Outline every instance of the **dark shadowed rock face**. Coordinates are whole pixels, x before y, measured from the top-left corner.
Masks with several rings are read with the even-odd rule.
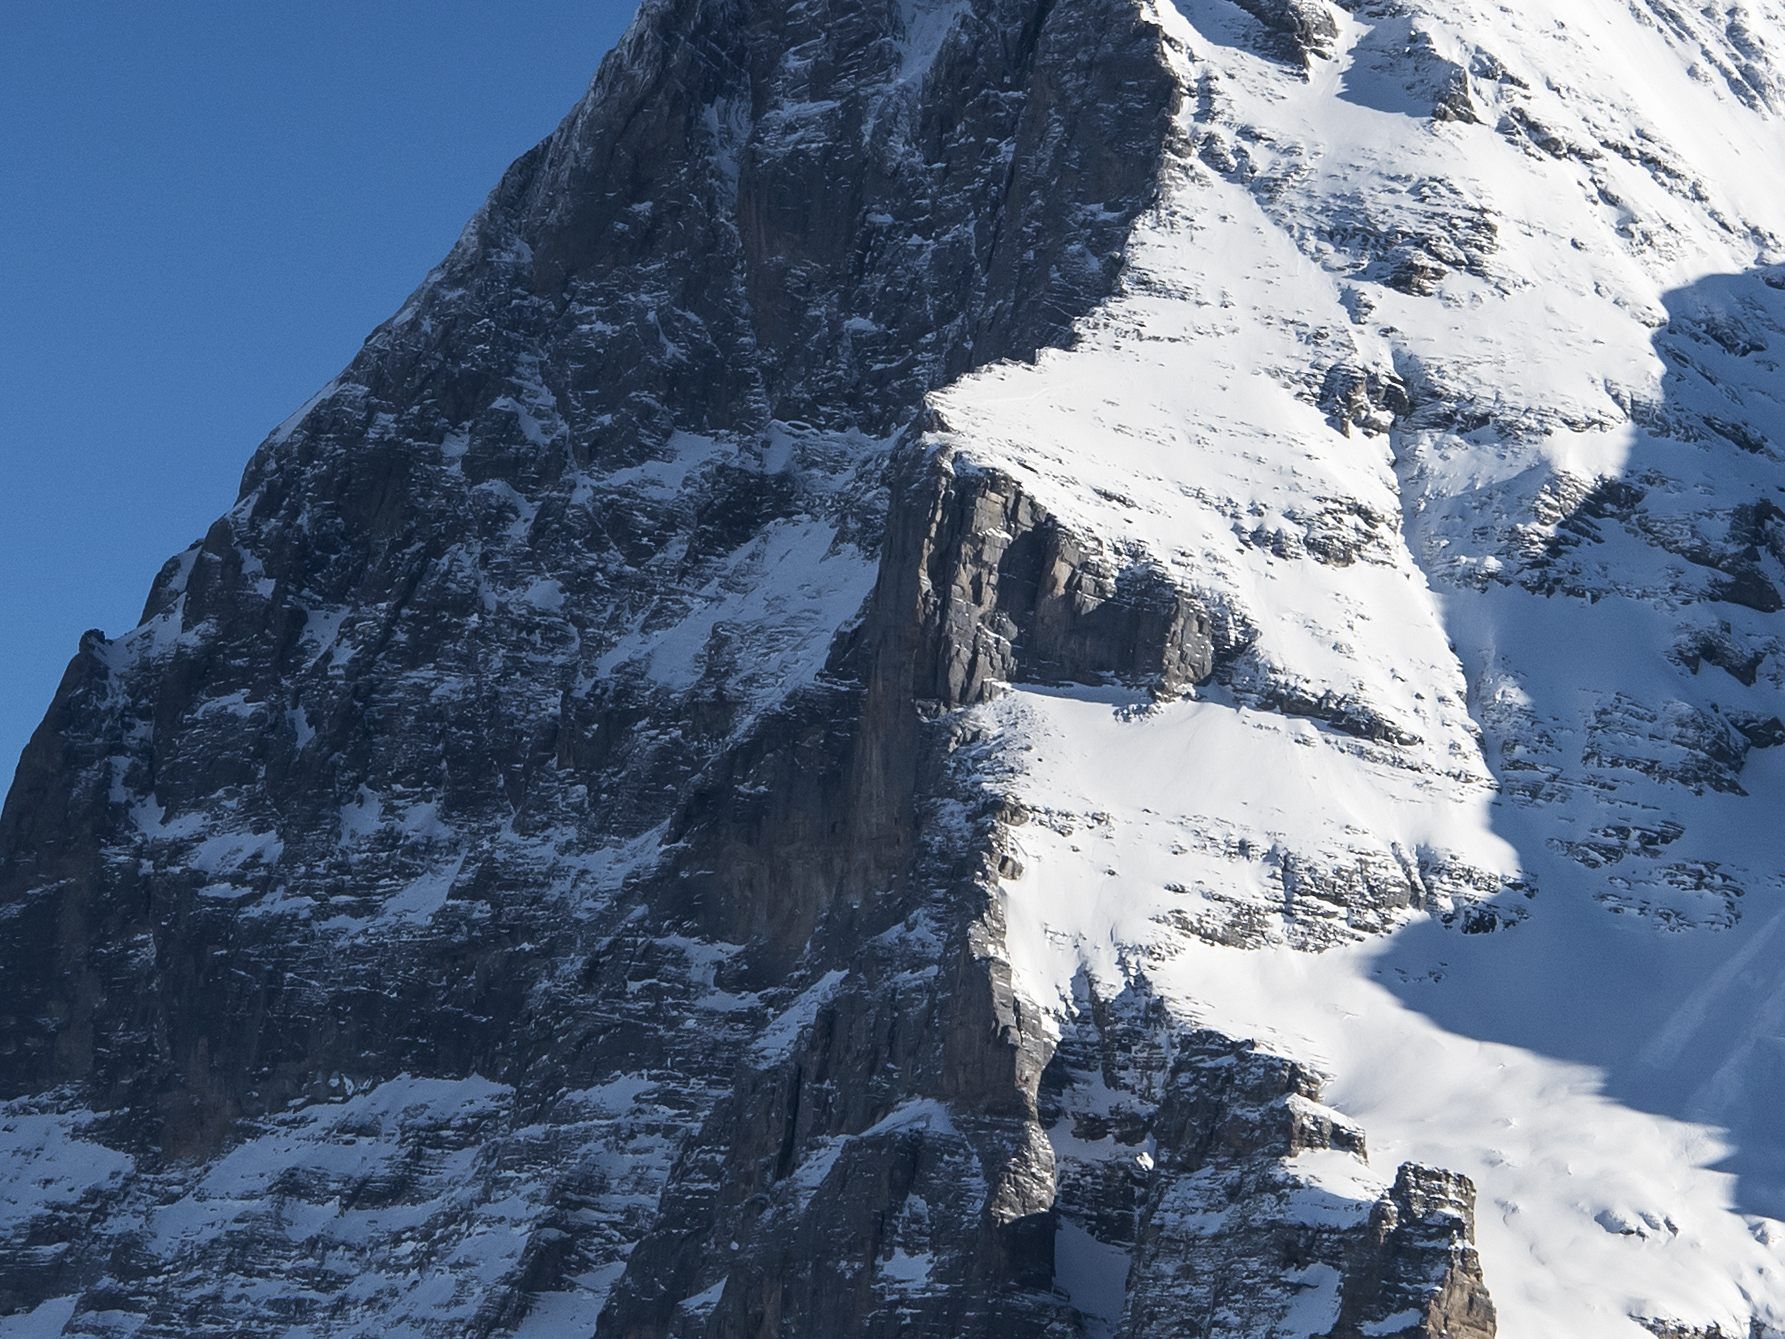
[[[385,1050],[391,989],[430,991],[452,977],[451,1008],[468,1010],[450,1042],[429,1018],[416,1059],[447,1046],[465,1064],[480,1050],[478,1018],[519,1009],[532,949],[501,942],[509,911],[562,889],[564,857],[598,884],[641,837],[654,849],[696,778],[790,696],[860,693],[860,682],[823,673],[829,640],[869,595],[880,538],[885,454],[930,385],[978,360],[1030,352],[1109,288],[1125,221],[1148,200],[1172,92],[1138,17],[1109,5],[924,10],[678,4],[645,15],[560,132],[515,165],[448,260],[317,401],[257,452],[236,508],[158,577],[141,629],[112,643],[89,637],[24,765],[4,823],[8,899],[34,921],[19,995],[11,1085],[89,1079],[111,1098],[154,1096],[171,1142],[203,1147],[234,1109],[281,1105],[322,1050]],[[392,932],[454,956],[421,906],[476,920],[479,961],[345,993],[293,1032],[266,1016],[310,1011],[300,988],[206,964],[262,932],[283,956],[295,937],[328,944],[335,977]],[[790,572],[801,581],[760,609],[751,595]]]
[[[1267,1295],[1281,1277],[1270,1207],[1284,1156],[1356,1137],[1313,1107],[1314,1080],[1287,1062],[1147,1013],[1148,1126],[1161,1173],[1061,1172],[1045,1127],[1073,1118],[1056,1079],[1074,1048],[1119,1045],[1107,1031],[1061,1039],[1010,986],[995,885],[1013,812],[983,781],[997,744],[960,712],[1007,679],[1184,689],[1212,672],[1209,617],[1156,569],[1114,560],[995,473],[959,469],[929,439],[924,393],[975,366],[1053,346],[1114,286],[1127,229],[1153,199],[1179,94],[1150,21],[1124,0],[913,0],[885,5],[665,0],[646,10],[561,130],[514,165],[451,254],[343,373],[255,453],[236,506],[158,575],[136,631],[83,639],[0,816],[0,1086],[13,1128],[81,1165],[0,1242],[0,1314],[71,1297],[71,1333],[159,1335],[357,1332],[653,1335],[1078,1334],[1116,1323],[1060,1282],[1058,1196],[1093,1196],[1135,1254],[1128,1332],[1179,1333],[1184,1269],[1249,1267]],[[1492,1333],[1468,1241],[1467,1183],[1407,1169],[1379,1213],[1307,1245],[1342,1274],[1354,1331],[1409,1299],[1437,1318],[1407,1333]],[[1191,1252],[1169,1207],[1199,1175],[1239,1178],[1251,1226]]]

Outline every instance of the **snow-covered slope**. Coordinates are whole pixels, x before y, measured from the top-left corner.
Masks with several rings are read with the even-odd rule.
[[[1785,150],[1772,52],[1785,12],[1765,7],[1364,4],[1340,15],[1303,64],[1258,54],[1238,9],[1216,2],[1162,7],[1159,18],[1188,99],[1163,200],[1132,237],[1124,292],[1087,322],[1077,348],[971,376],[937,397],[955,467],[993,466],[1119,563],[1159,563],[1231,628],[1216,675],[1185,698],[1154,703],[1125,690],[1019,688],[982,709],[1021,759],[1006,785],[1033,816],[1010,840],[1022,872],[1004,883],[1014,979],[1038,1001],[1070,1015],[1081,963],[1110,995],[1137,976],[1196,1022],[1268,1043],[1333,1075],[1327,1099],[1363,1126],[1376,1160],[1418,1159],[1467,1172],[1481,1196],[1476,1236],[1504,1334],[1634,1335],[1636,1318],[1732,1335],[1785,1321],[1785,1191],[1776,940],[1785,911],[1779,629],[1785,325],[1785,191],[1767,167]]]
[[[514,166],[456,248],[346,371],[262,444],[234,509],[161,573],[138,630],[84,640],[0,819],[0,1334],[875,1335],[1728,1339],[1785,1334],[1784,758],[1785,352],[1785,5],[1374,0],[917,0],[889,5],[653,0],[560,131]]]

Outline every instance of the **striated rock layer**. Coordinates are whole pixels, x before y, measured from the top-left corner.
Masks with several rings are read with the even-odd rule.
[[[1785,425],[1772,350],[1785,341],[1785,200],[1759,170],[1785,148],[1778,5],[1499,8],[1392,0],[905,0],[885,5],[652,0],[559,131],[514,165],[451,253],[345,371],[260,446],[234,508],[157,577],[137,630],[85,637],[0,815],[0,1335],[1265,1336],[1772,1335],[1785,1323],[1785,1169],[1771,943],[1781,919]]]

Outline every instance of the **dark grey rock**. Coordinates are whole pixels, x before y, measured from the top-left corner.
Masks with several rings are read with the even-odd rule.
[[[235,507],[156,577],[137,631],[84,637],[0,813],[0,1085],[10,1119],[52,1120],[94,1166],[94,1181],[51,1195],[0,1253],[0,1312],[76,1294],[70,1333],[172,1336],[388,1330],[497,1335],[546,1314],[561,1332],[611,1335],[1082,1334],[1083,1310],[1058,1288],[1056,1170],[1043,1094],[1054,1041],[1003,965],[997,877],[1014,872],[1002,833],[1023,817],[990,789],[969,707],[1009,680],[1126,684],[1171,695],[1207,679],[1245,630],[1142,564],[1064,526],[1006,477],[959,468],[930,437],[924,393],[973,367],[1054,347],[1117,282],[1127,230],[1155,196],[1177,94],[1154,28],[1133,7],[1096,0],[844,5],[653,0],[559,131],[514,164],[449,256],[330,386],[255,452]],[[1351,1146],[1344,1124],[1286,1103],[1313,1083],[1294,1065],[1201,1033],[1158,1015],[1127,1063],[1164,1084],[1150,1109],[1176,1184],[1203,1172],[1271,1184],[1296,1148]],[[1131,1334],[1169,1333],[1172,1235],[1151,1184],[1130,1181],[1101,1212],[1129,1214],[1139,1271]],[[1254,1228],[1219,1248],[1265,1282],[1282,1279],[1262,1190]],[[1372,1257],[1381,1286],[1420,1286],[1433,1257],[1423,1238]],[[1314,53],[1332,21],[1296,5],[1276,30]]]

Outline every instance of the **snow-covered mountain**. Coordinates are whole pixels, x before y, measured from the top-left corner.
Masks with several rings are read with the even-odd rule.
[[[83,640],[0,820],[0,1335],[948,1335],[1733,1339],[1785,1333],[1785,640],[1785,187],[1785,3],[1393,0],[652,0],[560,130],[512,168],[451,254],[341,375],[261,444],[234,509],[160,573],[135,632]]]

